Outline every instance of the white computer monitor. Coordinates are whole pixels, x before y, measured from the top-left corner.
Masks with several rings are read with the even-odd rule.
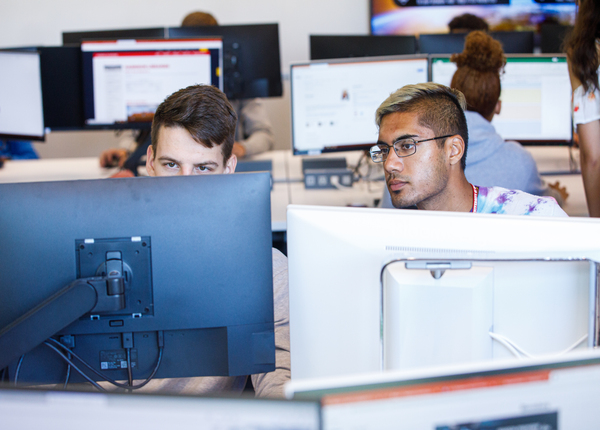
[[[40,54],[36,51],[0,51],[0,138],[7,138],[31,140],[43,140],[45,134],[44,127],[40,62]]]
[[[594,311],[595,261],[600,261],[600,221],[583,218],[555,218],[405,210],[303,206],[289,205],[287,216],[292,379],[299,379],[466,362],[561,352],[570,348],[585,348],[593,343],[597,326],[590,310]],[[387,264],[396,260],[420,258],[435,264],[464,260],[472,262],[472,269],[448,270],[437,280],[431,276],[432,265],[424,269],[406,269],[404,261]],[[541,260],[514,263],[479,260]],[[572,261],[543,261],[547,259]]]
[[[367,149],[377,142],[378,132],[375,122],[375,112],[379,105],[393,92],[404,85],[426,82],[428,74],[428,61],[426,56],[399,56],[395,57],[372,57],[360,59],[325,60],[291,65],[292,133],[292,143],[294,154],[317,154],[328,152]]]
[[[571,88],[566,57],[562,55],[508,55],[504,72],[501,76],[501,96],[502,106],[501,113],[493,118],[492,123],[499,134],[506,140],[515,140],[525,144],[562,145],[571,143],[573,130],[571,116]],[[450,61],[450,56],[431,56],[431,81],[449,86],[456,69],[456,64]]]
[[[597,401],[600,396],[600,354],[595,350],[557,358],[548,358],[429,369],[421,371],[358,375],[354,377],[293,381],[286,386],[286,394],[293,399],[320,399],[322,406],[323,426],[324,430],[341,428],[348,429],[472,430],[479,429],[494,430],[507,429],[589,429],[597,427],[598,419]]]
[[[81,45],[83,68],[84,119],[86,126],[108,128],[146,128],[150,125],[156,108],[169,95],[180,89],[197,84],[211,84],[223,90],[223,43],[221,37],[216,37],[159,40],[103,40],[83,41]]]

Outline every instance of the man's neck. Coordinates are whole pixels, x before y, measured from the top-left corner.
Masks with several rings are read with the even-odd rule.
[[[474,197],[473,188],[462,173],[450,178],[444,190],[437,195],[417,204],[418,209],[425,210],[450,211],[453,212],[469,212],[473,209]]]

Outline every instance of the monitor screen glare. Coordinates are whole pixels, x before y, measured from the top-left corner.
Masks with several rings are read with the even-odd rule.
[[[142,123],[148,126],[158,105],[169,95],[178,90],[194,84],[213,84],[222,90],[222,53],[223,47],[221,38],[204,38],[198,39],[164,40],[123,40],[83,42],[81,46],[83,59],[84,105],[85,123],[89,126],[111,127],[120,125],[125,126]]]
[[[2,51],[0,55],[0,137],[43,140],[44,131],[40,63],[40,56],[38,52],[31,52]]]
[[[572,129],[570,109],[571,103],[571,90],[566,59],[564,56],[507,56],[507,63],[501,78],[502,91],[500,98],[502,105],[500,114],[494,116],[492,123],[499,134],[506,140],[515,140],[525,144],[529,143],[552,144],[565,144],[572,141]],[[448,57],[434,57],[431,61],[431,73],[432,81],[449,86],[456,69],[455,63],[450,62]]]
[[[366,149],[377,141],[377,130],[374,114],[379,105],[395,90],[407,84],[414,84],[427,81],[427,58],[415,58],[382,57],[376,59],[343,61],[317,62],[291,65],[293,149],[295,154],[317,154],[325,152]]]

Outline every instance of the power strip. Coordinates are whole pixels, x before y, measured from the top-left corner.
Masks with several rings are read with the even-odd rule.
[[[330,168],[326,169],[306,169],[304,172],[304,183],[306,189],[331,189],[348,188],[352,187],[353,181],[353,176],[352,171],[346,168]]]

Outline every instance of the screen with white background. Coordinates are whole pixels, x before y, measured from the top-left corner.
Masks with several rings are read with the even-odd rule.
[[[501,78],[501,94],[502,108],[500,114],[494,116],[492,123],[498,133],[506,140],[515,140],[525,143],[531,142],[548,143],[569,143],[572,138],[571,105],[571,88],[565,56],[507,56],[507,63]],[[449,87],[457,65],[449,61],[449,57],[431,57],[431,80]]]
[[[365,149],[377,142],[378,132],[375,122],[375,113],[380,104],[393,92],[404,85],[427,82],[427,58],[418,58],[380,57],[367,60],[352,60],[295,64],[291,66],[292,120],[293,149],[295,154],[314,154],[339,150]]]
[[[27,139],[43,139],[44,133],[40,63],[40,53],[33,52],[0,51],[0,136]]]
[[[194,84],[213,84],[222,90],[222,40],[217,38],[205,39],[92,41],[82,43],[85,117],[87,125],[104,125],[130,123],[151,123],[156,108],[166,97],[178,90]]]

